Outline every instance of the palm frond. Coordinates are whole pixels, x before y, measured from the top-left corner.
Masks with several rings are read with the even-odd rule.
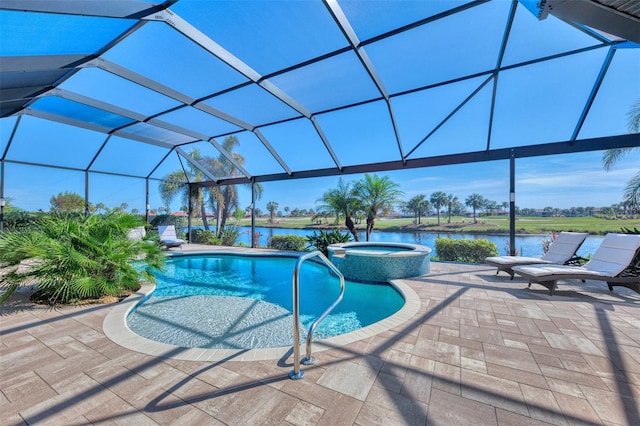
[[[640,132],[640,101],[637,101],[631,108],[628,114],[628,128],[631,133],[636,133]]]
[[[602,157],[603,166],[606,171],[610,171],[615,164],[616,163],[629,152],[634,148],[613,148],[604,151]]]
[[[632,208],[640,208],[640,172],[630,179],[624,191],[623,198],[624,196],[624,201],[629,203]]]

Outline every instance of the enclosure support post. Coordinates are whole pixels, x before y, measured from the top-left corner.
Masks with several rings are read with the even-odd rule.
[[[0,231],[2,231],[4,227],[4,210],[6,201],[4,197],[4,193],[5,169],[4,170],[5,163],[3,159],[0,162]]]
[[[149,178],[146,178],[145,181],[145,222],[149,222],[150,205],[149,200]]]
[[[89,209],[89,171],[85,170],[85,188],[84,194],[85,192],[84,208],[84,212],[85,216],[88,216],[90,212]]]
[[[191,184],[187,184],[188,186],[188,196],[187,217],[188,222],[187,233],[187,238],[188,244],[192,242],[191,234],[192,230],[192,188]]]
[[[251,242],[251,247],[254,248],[256,247],[255,234],[255,180],[252,179],[251,186]]]
[[[516,215],[515,192],[515,150],[511,148],[510,155],[510,183],[509,206],[509,235],[510,255],[516,255],[516,250],[515,235],[516,227],[515,223]]]

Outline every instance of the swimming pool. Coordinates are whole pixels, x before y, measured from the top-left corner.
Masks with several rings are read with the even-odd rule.
[[[297,257],[229,254],[187,254],[173,256],[167,260],[165,271],[157,274],[158,279],[155,291],[127,315],[127,326],[135,333],[151,340],[187,348],[207,348],[248,349],[289,346],[293,343],[292,296],[291,283],[293,270]],[[344,298],[336,308],[316,329],[314,341],[348,333],[373,324],[398,312],[404,306],[404,298],[394,286],[387,284],[369,284],[346,281]],[[300,272],[300,302],[301,326],[304,331],[339,295],[339,281],[324,265],[313,262],[304,262]]]

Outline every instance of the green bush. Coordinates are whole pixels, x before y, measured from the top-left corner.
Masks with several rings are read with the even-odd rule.
[[[436,238],[436,253],[439,260],[473,263],[482,263],[486,257],[494,256],[498,256],[498,249],[496,244],[485,239],[473,240],[443,238]]]
[[[348,233],[344,233],[337,230],[328,231],[322,230],[315,231],[312,235],[306,237],[307,242],[309,246],[314,248],[322,252],[326,256],[328,256],[328,251],[327,247],[332,244],[345,243],[351,241],[351,235]]]
[[[27,228],[37,223],[38,217],[42,216],[42,213],[32,213],[22,210],[13,210],[4,214],[3,223],[4,229],[9,231]]]
[[[221,234],[221,245],[226,246],[234,246],[240,234],[241,230],[240,226],[234,225],[226,225]]]
[[[299,236],[295,235],[275,235],[270,239],[269,247],[274,249],[281,250],[306,251],[307,241],[304,237]]]
[[[197,229],[192,229],[191,234],[191,243],[197,244],[220,245],[220,239],[217,239],[214,231],[209,230]]]
[[[17,231],[0,233],[0,268],[6,268],[0,279],[0,287],[4,290],[0,296],[1,304],[21,285],[37,284],[36,294],[52,303],[69,303],[85,299],[96,299],[106,295],[118,296],[127,290],[137,290],[141,279],[156,281],[152,270],[162,268],[164,257],[158,244],[150,244],[148,239],[134,241],[127,236],[129,229],[145,224],[139,218],[130,214],[113,212],[105,215],[92,215],[85,217],[81,215],[55,214],[40,217],[34,226]]]

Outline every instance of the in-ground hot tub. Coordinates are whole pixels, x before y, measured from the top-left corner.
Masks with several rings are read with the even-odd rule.
[[[328,246],[329,258],[348,280],[371,282],[385,282],[393,279],[415,277],[429,273],[431,248],[415,244],[403,243],[369,242],[353,242],[351,243],[333,244]]]

